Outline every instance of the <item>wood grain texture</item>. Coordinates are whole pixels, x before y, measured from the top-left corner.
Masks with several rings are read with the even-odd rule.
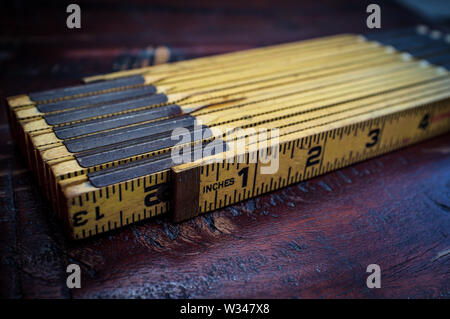
[[[2,211],[0,218],[0,296],[8,298],[97,298],[114,297],[137,298],[263,297],[274,298],[343,297],[450,298],[450,134],[310,180],[180,224],[172,224],[168,217],[137,224],[116,232],[81,242],[68,242],[21,157],[15,150],[8,132],[4,96],[75,83],[83,76],[110,71],[133,65],[142,49],[150,45],[167,45],[186,57],[198,56],[340,32],[365,32],[361,17],[364,7],[359,1],[327,1],[323,3],[308,1],[301,3],[293,1],[282,6],[273,1],[251,1],[247,4],[228,2],[222,5],[209,2],[157,2],[154,10],[142,1],[133,1],[127,6],[101,1],[79,2],[86,14],[82,33],[61,28],[66,16],[46,2],[40,15],[33,16],[33,7],[8,6],[0,12],[2,24],[0,66],[1,101],[0,132],[0,200]],[[393,4],[386,4],[383,23],[386,28],[405,26],[419,21],[416,17]],[[82,266],[82,289],[67,290],[65,268],[70,262]],[[366,266],[373,263],[380,264],[382,272],[382,288],[373,290],[366,288]]]

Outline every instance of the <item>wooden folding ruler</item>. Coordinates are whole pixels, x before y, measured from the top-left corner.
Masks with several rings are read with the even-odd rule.
[[[10,126],[14,138],[36,176],[42,190],[72,238],[82,239],[161,214],[171,214],[177,222],[379,155],[446,132],[450,129],[450,46],[444,37],[437,39],[424,29],[409,28],[363,36],[340,35],[113,73],[84,79],[87,84],[8,98]],[[181,164],[175,158],[178,153],[186,162]]]

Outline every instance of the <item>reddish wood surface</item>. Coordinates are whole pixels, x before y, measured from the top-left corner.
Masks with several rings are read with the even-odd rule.
[[[252,200],[175,225],[162,218],[138,224],[106,235],[80,242],[68,242],[20,156],[15,150],[10,138],[3,104],[0,126],[0,201],[2,209],[0,217],[0,296],[10,298],[75,298],[136,297],[157,298],[243,297],[258,298],[353,297],[450,298],[450,134],[313,179]],[[340,32],[364,32],[364,5],[359,1],[327,1],[296,2],[252,1],[247,4],[229,2],[219,5],[204,1],[192,3],[156,1],[153,7],[139,0],[127,6],[101,1],[90,3],[79,1],[83,11],[83,28],[81,32],[65,30],[65,10],[46,4],[38,11],[9,4],[0,12],[3,29],[0,40],[0,82],[2,104],[5,96],[76,82],[82,76],[131,65],[139,51],[149,45],[167,45],[186,57],[222,52],[268,43],[274,43]],[[415,24],[417,18],[393,4],[384,5],[384,28]],[[82,266],[82,289],[67,290],[65,268],[71,262]],[[366,266],[373,263],[380,264],[382,272],[382,289],[366,288]]]

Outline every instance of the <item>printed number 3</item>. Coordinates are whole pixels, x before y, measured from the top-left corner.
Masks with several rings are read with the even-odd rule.
[[[366,146],[368,148],[375,146],[378,142],[380,131],[380,129],[378,128],[376,129],[374,129],[369,132],[368,136],[371,137],[372,141],[370,143],[366,143],[365,147]]]

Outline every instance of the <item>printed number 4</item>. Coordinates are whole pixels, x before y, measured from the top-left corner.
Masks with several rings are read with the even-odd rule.
[[[420,123],[419,122],[419,127],[420,129],[425,130],[429,125],[430,120],[430,116],[429,114],[425,114]]]

